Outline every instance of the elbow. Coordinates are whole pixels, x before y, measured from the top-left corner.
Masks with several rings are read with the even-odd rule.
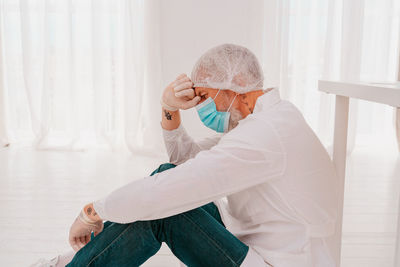
[[[171,163],[175,165],[179,165],[186,161],[187,159],[187,158],[183,156],[183,155],[176,151],[170,151],[172,152],[168,153],[169,159],[169,163]]]

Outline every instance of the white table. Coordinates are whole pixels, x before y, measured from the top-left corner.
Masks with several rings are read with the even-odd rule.
[[[333,160],[339,181],[338,225],[335,236],[337,252],[335,256],[340,266],[343,213],[344,194],[346,159],[347,137],[348,126],[349,98],[355,98],[389,105],[397,108],[397,117],[396,121],[397,129],[397,137],[398,143],[400,138],[400,82],[394,83],[374,83],[352,82],[347,82],[320,80],[318,83],[319,91],[334,94],[336,95],[335,116],[333,154]],[[398,219],[395,260],[395,266],[400,266],[400,219]],[[399,212],[400,214],[400,205]]]

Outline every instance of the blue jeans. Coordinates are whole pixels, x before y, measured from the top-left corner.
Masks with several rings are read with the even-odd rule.
[[[120,267],[127,266],[139,266],[156,253],[160,249],[162,242],[166,243],[176,257],[186,265],[190,267],[197,267],[216,266],[220,267],[229,266],[240,266],[248,252],[249,247],[238,239],[225,228],[215,203],[211,202],[203,206],[185,212],[161,219],[142,221],[136,221],[132,223],[122,224],[106,221],[102,232],[95,237],[92,233],[91,241],[84,247],[77,252],[73,259],[67,266],[116,266]],[[175,167],[176,165],[168,163],[160,165],[151,175]]]

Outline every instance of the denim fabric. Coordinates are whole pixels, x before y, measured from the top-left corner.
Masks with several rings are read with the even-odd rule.
[[[225,228],[215,203],[211,202],[203,206],[185,212],[161,219],[141,221],[125,224],[119,224],[108,221],[104,222],[104,230],[94,238],[92,233],[91,241],[77,253],[68,266],[116,266],[120,267],[127,266],[139,266],[156,253],[160,249],[162,242],[166,243],[176,257],[189,267],[209,267],[240,266],[248,252],[249,247],[238,239]],[[168,163],[160,165],[151,175],[175,167],[176,165]]]

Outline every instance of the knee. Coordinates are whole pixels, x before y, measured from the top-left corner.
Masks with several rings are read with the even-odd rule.
[[[177,166],[177,165],[170,163],[165,163],[163,164],[162,164],[155,170],[150,174],[150,176],[154,175],[154,174],[162,172],[171,168],[173,168]]]

